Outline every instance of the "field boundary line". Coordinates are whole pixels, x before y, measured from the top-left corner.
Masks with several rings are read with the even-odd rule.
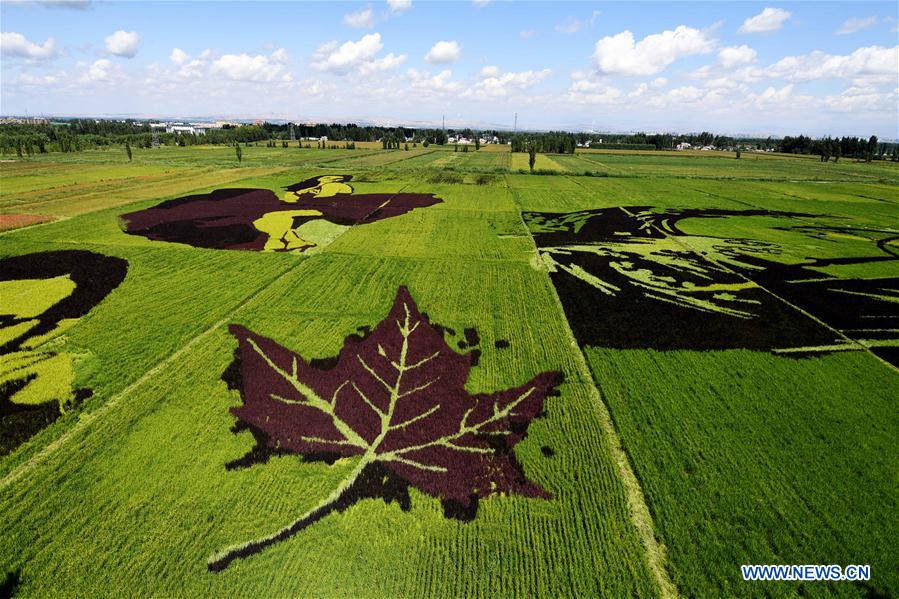
[[[9,471],[0,481],[0,491],[4,490],[21,477],[44,462],[76,435],[121,403],[122,399],[148,381],[174,361],[178,359],[201,341],[224,325],[268,288],[325,252],[323,251],[304,259],[300,259],[296,264],[285,269],[270,281],[258,287],[225,316],[189,340],[181,347],[151,368],[133,382],[115,394],[95,410],[80,414],[77,422],[56,439],[27,460]],[[391,194],[387,200],[360,221],[366,218],[388,203],[410,185],[406,184],[397,191]],[[343,234],[359,224],[357,222]]]
[[[580,375],[584,379],[588,394],[593,401],[603,431],[609,444],[612,459],[617,467],[618,474],[624,488],[631,521],[643,545],[646,562],[661,597],[666,599],[678,597],[677,587],[670,578],[667,568],[667,548],[656,538],[654,522],[643,491],[628,454],[615,427],[611,413],[604,399],[598,382],[590,370],[585,357],[570,326],[558,293],[550,279],[549,284],[556,307],[565,324],[563,328],[576,355],[574,359]],[[517,207],[520,222],[531,241],[535,254],[539,259],[539,250],[523,218],[521,208],[515,188],[509,187]]]

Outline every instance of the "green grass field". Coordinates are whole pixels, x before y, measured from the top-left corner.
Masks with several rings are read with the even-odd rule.
[[[136,149],[130,165],[120,150],[48,155],[0,164],[0,216],[39,215],[54,220],[0,232],[0,259],[79,249],[127,261],[125,278],[50,340],[0,350],[19,360],[40,353],[71,358],[71,387],[92,393],[66,405],[0,457],[0,575],[18,596],[340,596],[867,597],[899,595],[899,449],[899,167],[889,163],[821,163],[806,157],[625,152],[538,155],[539,176],[527,174],[527,155],[496,151],[456,152],[446,148],[328,150],[245,147],[240,166],[231,147]],[[225,468],[254,449],[251,431],[232,432],[242,397],[227,374],[238,347],[228,325],[244,326],[308,360],[338,356],[346,337],[384,320],[403,285],[455,353],[478,351],[461,392],[477,397],[520,386],[542,373],[560,372],[564,379],[511,450],[515,472],[549,493],[539,498],[508,490],[495,470],[488,490],[473,490],[474,514],[450,517],[445,497],[406,477],[408,504],[387,495],[362,496],[264,549],[213,573],[207,560],[222,548],[273,533],[323,501],[349,476],[361,458],[276,452],[248,468]],[[286,235],[322,235],[310,251],[268,252],[201,247],[183,223],[135,233],[123,215],[149,211],[168,200],[230,188],[263,190],[292,210]],[[740,564],[871,564],[870,582],[743,582]],[[330,217],[325,190],[315,202],[287,197],[285,188],[312,177],[351,175],[352,196],[379,198],[364,218]],[[12,339],[37,318],[0,289],[0,344]],[[17,375],[0,369],[5,418],[14,411]],[[442,201],[382,214],[391,202],[430,195]],[[223,225],[220,213],[191,224],[201,235]],[[57,277],[42,293],[68,293],[71,285]],[[13,275],[16,290],[40,277]]]

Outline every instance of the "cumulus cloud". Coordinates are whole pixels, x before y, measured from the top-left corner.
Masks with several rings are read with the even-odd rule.
[[[412,7],[412,0],[387,0],[387,3],[391,12],[397,14],[404,12]]]
[[[875,25],[877,21],[877,17],[873,16],[862,18],[850,18],[844,21],[840,28],[836,32],[837,35],[848,35],[871,27]]]
[[[344,75],[354,70],[364,73],[383,71],[400,66],[406,59],[406,55],[395,55],[391,53],[381,58],[375,58],[383,47],[379,32],[363,36],[359,41],[349,41],[339,45],[337,41],[332,41],[322,45],[314,52],[311,63],[312,67],[318,70]]]
[[[738,30],[739,33],[761,33],[773,31],[780,29],[791,16],[791,12],[778,8],[773,8],[767,7],[759,14],[746,19],[742,25]]]
[[[82,81],[87,82],[102,82],[109,81],[112,77],[112,72],[113,66],[111,61],[107,59],[99,59],[90,65],[82,77]]]
[[[172,51],[169,57],[171,61],[177,64],[182,64],[186,62],[190,58],[188,54],[179,48],[175,47]]]
[[[595,65],[600,72],[606,74],[637,75],[653,75],[659,73],[676,60],[682,57],[711,52],[716,42],[705,32],[682,25],[673,30],[666,30],[661,33],[649,35],[639,42],[635,42],[632,32],[627,30],[615,35],[604,37],[596,42],[593,58]]]
[[[29,41],[24,35],[14,32],[4,32],[0,34],[0,55],[7,57],[11,57],[24,58],[38,60],[50,59],[56,56],[55,40],[49,37],[43,44],[39,44]]]
[[[604,81],[590,79],[586,74],[580,73],[572,74],[573,82],[569,91],[564,97],[566,101],[576,104],[594,105],[598,104],[607,105],[615,104],[622,96],[621,91],[613,86]]]
[[[820,51],[816,51],[805,55],[784,57],[766,69],[765,73],[768,77],[797,82],[834,78],[843,78],[857,80],[868,80],[883,83],[895,83],[899,76],[899,46],[888,48],[877,46],[861,47],[847,55],[830,55]]]
[[[355,28],[372,28],[375,24],[375,20],[373,11],[371,7],[354,12],[345,14],[343,20],[346,25]]]
[[[409,69],[405,75],[411,89],[423,95],[433,96],[448,93],[455,93],[461,88],[461,84],[451,80],[452,70],[446,69],[431,77],[430,72],[413,69]]]
[[[736,66],[751,63],[757,58],[757,52],[746,44],[739,46],[735,46],[722,48],[718,54],[719,58],[719,62],[723,68],[727,69]]]
[[[849,112],[853,113],[864,112],[895,112],[897,97],[897,91],[882,93],[872,87],[861,87],[851,86],[839,94],[826,96],[821,101],[823,106],[827,109],[834,112]]]
[[[119,30],[105,38],[106,49],[108,53],[117,56],[128,58],[132,58],[137,55],[140,37],[135,31],[127,32],[123,30]]]
[[[480,73],[481,79],[465,92],[465,96],[504,96],[514,91],[521,91],[534,86],[552,73],[548,68],[540,70],[531,70],[519,72],[500,72],[497,67],[483,67]]]
[[[211,72],[233,81],[258,82],[268,83],[275,82],[292,82],[292,76],[286,71],[283,62],[286,58],[286,54],[281,48],[270,55],[226,54],[213,61],[211,65]]]
[[[455,41],[438,41],[429,51],[424,58],[425,61],[432,64],[450,64],[455,62],[459,59],[461,51],[460,45]]]
[[[397,55],[390,53],[385,56],[371,61],[365,62],[359,65],[359,72],[364,75],[396,69],[406,61],[406,55]]]

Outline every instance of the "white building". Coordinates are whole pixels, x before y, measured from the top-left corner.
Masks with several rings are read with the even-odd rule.
[[[682,142],[678,144],[677,143],[676,149],[679,150],[684,150],[691,149],[692,147],[691,143],[686,142]]]

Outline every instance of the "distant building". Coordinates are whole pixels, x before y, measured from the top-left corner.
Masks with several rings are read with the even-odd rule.
[[[39,117],[2,117],[0,120],[0,124],[48,124],[48,119]]]
[[[205,127],[201,126],[178,124],[173,124],[165,126],[166,133],[200,135],[205,135],[206,131]]]
[[[677,143],[676,149],[679,150],[687,150],[692,148],[691,144],[687,142],[682,142],[678,144]]]

